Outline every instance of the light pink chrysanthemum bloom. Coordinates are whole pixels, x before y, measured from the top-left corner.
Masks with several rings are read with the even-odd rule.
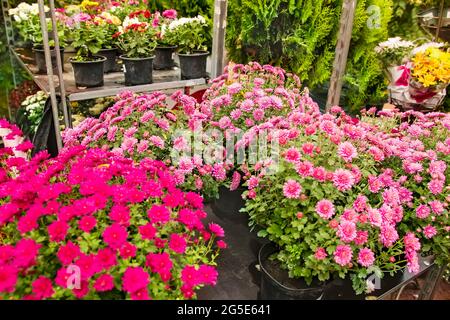
[[[342,142],[344,143],[340,143],[338,147],[338,155],[346,162],[350,162],[355,158],[359,155],[358,154],[356,148],[349,142]]]
[[[330,201],[325,199],[321,199],[316,205],[315,209],[316,211],[319,216],[325,219],[329,219],[334,216],[335,212],[335,209],[333,203]]]
[[[350,264],[353,254],[351,247],[347,245],[338,245],[334,253],[334,259],[336,263],[342,266],[346,266],[349,262]]]
[[[360,250],[358,256],[358,263],[363,266],[365,267],[369,267],[373,264],[375,260],[374,253],[368,248],[364,248]]]
[[[292,179],[288,179],[290,180],[286,181],[283,187],[283,193],[286,198],[295,199],[299,198],[302,190],[301,185],[296,181]]]

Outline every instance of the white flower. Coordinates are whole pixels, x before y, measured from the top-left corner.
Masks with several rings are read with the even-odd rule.
[[[168,28],[172,31],[173,30],[179,27],[196,23],[197,23],[202,25],[207,23],[206,22],[205,18],[200,15],[196,16],[198,17],[190,18],[188,18],[184,17],[179,19],[177,19],[171,22]]]
[[[375,289],[375,285],[372,281],[368,280],[366,282],[366,292],[367,294],[373,292]]]
[[[405,40],[403,40],[399,37],[393,37],[395,38],[390,38],[386,41],[379,43],[375,50],[378,53],[382,53],[383,51],[387,51],[392,49],[405,48],[410,48],[414,47],[414,42]]]

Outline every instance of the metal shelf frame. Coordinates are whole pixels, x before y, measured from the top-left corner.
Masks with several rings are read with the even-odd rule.
[[[66,93],[66,84],[63,73],[63,63],[59,54],[56,55],[56,66],[53,66],[51,59],[51,54],[45,9],[45,0],[37,0],[38,4],[41,29],[43,37],[43,43],[47,73],[47,81],[35,74],[22,59],[18,54],[14,47],[14,42],[12,24],[10,17],[8,15],[9,3],[5,0],[0,0],[2,5],[5,26],[7,29],[8,43],[10,50],[10,55],[11,59],[15,58],[18,62],[29,74],[39,88],[50,96],[58,151],[62,149],[62,142],[59,121],[59,117],[57,99],[57,93],[60,94],[65,128],[72,127],[70,112],[69,107],[66,102],[66,97],[70,101],[75,101],[86,100],[115,95],[125,90],[136,92],[135,93],[184,88],[187,93],[191,87],[204,85],[208,82],[206,78],[187,80],[180,80],[148,84],[149,85],[129,86],[119,86],[112,88],[103,88],[84,90],[71,93]],[[214,7],[213,44],[211,70],[211,77],[215,78],[222,73],[225,61],[224,59],[225,45],[225,33],[227,0],[215,0]],[[55,4],[54,0],[47,0],[50,10],[49,16],[52,27],[52,34],[54,42],[54,49],[58,53],[60,48],[57,27],[55,11]],[[58,80],[58,86],[56,86],[54,75],[54,69]]]

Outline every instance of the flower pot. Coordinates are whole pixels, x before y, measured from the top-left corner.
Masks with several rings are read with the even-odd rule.
[[[153,64],[153,68],[156,70],[161,70],[170,69],[174,67],[173,53],[177,46],[172,46],[164,47],[160,46],[162,47],[156,47],[155,52],[155,56]]]
[[[129,86],[136,85],[149,84],[153,82],[153,73],[152,75],[153,67],[153,62],[154,56],[145,58],[129,58],[123,55],[119,57],[123,60],[123,70],[125,77],[125,85]]]
[[[35,63],[38,69],[38,73],[41,74],[46,74],[47,72],[45,57],[45,52],[43,46],[36,46],[31,50],[33,50],[35,57]],[[53,68],[56,69],[57,65],[56,64],[56,53],[54,48],[51,48],[51,60]],[[60,54],[62,65],[62,69],[64,72],[64,48],[60,48]]]
[[[409,89],[408,87],[410,97],[416,101],[417,103],[421,103],[427,100],[432,98],[446,87],[447,86],[440,85],[442,86],[435,86],[425,87],[419,82],[413,79],[411,79],[409,85]]]
[[[117,51],[116,47],[111,49],[102,49],[97,53],[102,56],[103,56],[107,59],[106,60],[104,64],[104,73],[106,73],[113,72],[116,68],[116,63]]]
[[[209,52],[199,52],[192,54],[182,54],[178,53],[180,63],[181,75],[181,79],[195,79],[207,77],[206,70],[207,57],[209,54]]]
[[[104,65],[106,58],[102,56],[93,56],[97,59],[93,61],[75,61],[71,59],[70,61],[73,67],[76,86],[81,87],[96,87],[103,86],[104,82],[104,75],[103,77],[104,69]]]
[[[270,256],[277,251],[274,245],[269,243],[262,246],[258,254],[258,258],[261,274],[260,300],[319,300],[322,298],[326,284],[321,282],[313,283],[309,286],[302,280],[289,278],[287,270],[282,269],[278,262],[269,259]]]
[[[231,220],[233,224],[241,225],[247,228],[248,226],[248,215],[241,213],[239,209],[244,208],[245,202],[242,198],[242,194],[245,190],[245,188],[241,187],[231,192],[228,187],[221,186],[219,189],[219,198],[214,200],[211,204],[211,208],[216,216],[222,219]]]

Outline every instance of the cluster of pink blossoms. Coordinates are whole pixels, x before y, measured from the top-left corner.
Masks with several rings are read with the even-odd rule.
[[[115,104],[100,115],[99,119],[93,118],[87,118],[75,128],[65,130],[62,135],[66,147],[70,147],[80,145],[110,150],[113,154],[127,157],[137,161],[147,157],[165,162],[173,174],[176,184],[185,190],[197,191],[208,197],[216,197],[218,183],[224,181],[230,168],[230,164],[223,160],[210,164],[205,162],[201,156],[183,156],[177,161],[173,161],[172,152],[191,154],[192,148],[190,139],[196,123],[191,121],[192,115],[196,113],[197,103],[195,99],[178,91],[170,97],[160,92],[136,95],[126,90],[118,96]]]
[[[86,149],[81,146],[66,148],[57,158],[49,159],[46,152],[39,153],[29,161],[21,158],[10,157],[0,179],[0,226],[6,237],[0,247],[0,294],[1,298],[45,299],[82,298],[95,299],[105,297],[113,293],[119,298],[144,299],[168,299],[193,298],[197,289],[205,285],[214,285],[217,280],[217,271],[213,265],[219,249],[226,247],[225,241],[218,240],[224,236],[223,229],[216,224],[204,225],[202,221],[206,216],[201,196],[193,192],[184,192],[178,189],[170,172],[163,163],[145,157],[137,166],[133,161],[100,149]],[[79,270],[79,279],[72,284],[74,270]]]
[[[264,158],[254,165],[241,166],[249,190],[244,195],[247,199],[247,211],[255,222],[270,231],[273,225],[282,230],[277,233],[269,231],[269,239],[282,246],[281,258],[293,274],[303,274],[302,268],[311,270],[314,276],[327,277],[310,266],[309,255],[315,257],[316,263],[337,263],[323,269],[326,274],[338,270],[342,272],[356,272],[374,265],[380,266],[404,259],[397,256],[400,251],[406,258],[409,271],[416,273],[419,269],[419,257],[420,253],[433,254],[441,261],[448,259],[448,249],[442,250],[442,241],[449,234],[448,211],[449,170],[447,166],[450,156],[450,116],[440,113],[423,114],[416,112],[383,111],[373,118],[374,111],[370,110],[360,120],[350,117],[338,107],[332,108],[331,113],[321,114],[311,102],[307,108],[291,110],[285,120],[275,117],[250,129],[238,143],[248,146],[260,131],[269,129],[269,139],[277,139],[280,146],[280,159],[281,173],[270,173],[268,167],[274,164]],[[298,255],[296,247],[305,240],[310,248]],[[283,219],[270,212],[278,212],[279,200],[284,206]],[[258,213],[258,203],[264,206],[265,217]],[[253,180],[258,181],[258,187],[251,186]],[[382,256],[388,256],[390,261],[382,261]],[[427,252],[420,252],[426,243]],[[285,219],[290,211],[292,218]]]

